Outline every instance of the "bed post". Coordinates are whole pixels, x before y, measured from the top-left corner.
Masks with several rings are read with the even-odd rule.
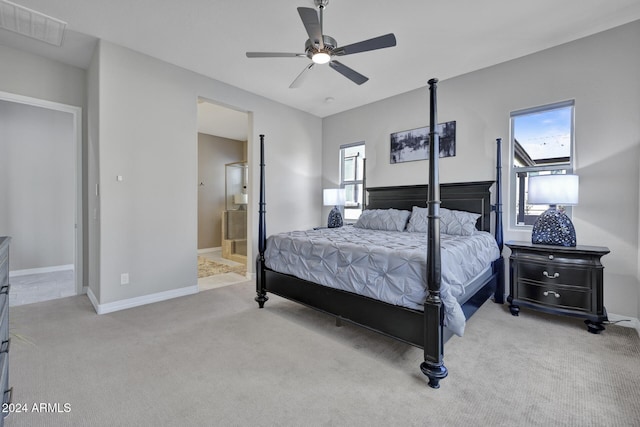
[[[363,158],[363,171],[362,188],[363,186],[362,195],[362,208],[363,212],[366,208],[367,202],[367,195],[366,174],[366,158]]]
[[[268,299],[266,293],[264,264],[265,260],[264,255],[266,247],[265,211],[265,175],[264,152],[264,134],[260,135],[260,178],[259,211],[258,238],[258,247],[259,251],[256,263],[256,294],[255,301],[259,303],[259,308],[263,308],[265,303]]]
[[[494,211],[495,209],[495,236],[499,249],[501,255],[502,253],[504,241],[503,234],[502,201],[501,203],[502,181],[501,161],[502,157],[501,152],[502,139],[497,137],[496,142],[497,149],[496,160],[496,193]],[[494,303],[504,304],[505,283],[504,262],[503,256],[501,256],[493,263],[493,271],[496,276],[496,289],[494,295]]]
[[[428,293],[424,306],[424,361],[420,366],[421,370],[429,379],[429,386],[436,389],[440,387],[439,381],[447,376],[448,372],[443,362],[443,323],[444,313],[440,296],[441,278],[440,237],[440,219],[439,215],[440,197],[439,171],[438,167],[439,159],[439,135],[437,129],[437,98],[436,93],[438,80],[434,78],[429,80],[430,92],[430,137],[429,160],[428,205],[428,216],[427,277]]]

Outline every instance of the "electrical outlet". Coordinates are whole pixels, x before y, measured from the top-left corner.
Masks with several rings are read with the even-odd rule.
[[[125,285],[129,284],[129,274],[127,273],[122,273],[121,276],[121,285]]]

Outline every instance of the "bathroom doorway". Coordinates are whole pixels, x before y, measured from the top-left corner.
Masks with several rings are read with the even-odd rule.
[[[199,98],[198,104],[198,284],[201,291],[232,284],[248,280],[246,256],[247,237],[248,169],[248,152],[249,114]],[[244,256],[237,255],[244,252]]]

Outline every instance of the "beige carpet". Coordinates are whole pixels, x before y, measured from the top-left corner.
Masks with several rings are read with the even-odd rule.
[[[198,278],[208,277],[210,276],[232,272],[244,275],[246,274],[246,266],[231,266],[213,261],[200,256],[198,256]]]
[[[254,303],[254,285],[249,282],[133,309],[97,316],[86,297],[75,297],[11,308],[11,383],[14,388],[13,402],[70,404],[70,413],[12,413],[4,426],[431,426],[640,426],[640,340],[633,329],[610,325],[601,336],[587,333],[581,320],[543,315],[524,310],[518,318],[510,316],[507,307],[486,303],[468,323],[465,338],[453,337],[446,346],[445,360],[450,373],[438,391],[428,388],[419,368],[422,351],[351,325],[335,328],[333,318],[271,295],[263,311]]]

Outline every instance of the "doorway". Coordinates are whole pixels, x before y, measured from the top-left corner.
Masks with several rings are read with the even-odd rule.
[[[81,145],[82,137],[81,119],[82,108],[4,92],[0,92],[0,120],[3,124],[0,128],[0,169],[4,175],[0,181],[0,194],[3,201],[0,211],[0,234],[12,236],[10,273],[12,286],[10,290],[10,305],[20,305],[83,293],[82,244],[83,240],[82,215]]]
[[[201,291],[241,282],[248,280],[246,259],[247,235],[249,217],[247,213],[248,193],[247,157],[248,153],[249,114],[241,111],[200,98],[198,104],[198,284]],[[244,256],[239,256],[244,250]]]

